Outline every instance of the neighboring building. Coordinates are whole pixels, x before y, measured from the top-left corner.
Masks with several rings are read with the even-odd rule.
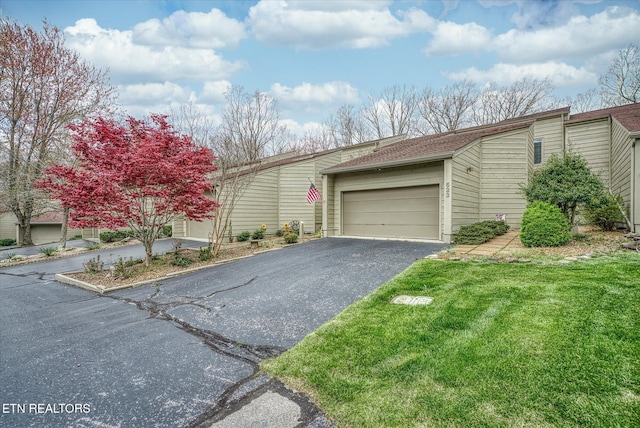
[[[311,154],[301,155],[290,154],[263,159],[257,167],[253,166],[252,169],[257,171],[251,183],[239,200],[231,216],[232,233],[236,235],[245,230],[252,232],[260,228],[263,223],[267,226],[267,233],[273,233],[287,223],[295,220],[304,223],[305,232],[314,233],[321,229],[322,221],[322,206],[320,202],[308,204],[306,199],[311,180],[322,195],[323,194],[321,170],[350,159],[362,156],[384,146],[402,140],[405,136],[397,136]],[[173,236],[204,240],[208,240],[213,228],[211,219],[200,222],[178,219],[173,222]]]
[[[355,236],[427,239],[449,242],[460,227],[474,222],[504,217],[512,227],[518,228],[526,203],[520,192],[520,185],[526,185],[530,174],[553,154],[561,154],[571,149],[581,153],[595,171],[599,172],[612,193],[621,194],[625,202],[626,214],[633,228],[640,229],[640,130],[640,103],[570,116],[569,107],[505,121],[495,125],[471,128],[440,134],[408,139],[383,147],[367,155],[320,170],[323,177],[323,236]]]
[[[52,211],[36,216],[31,219],[31,234],[34,245],[53,243],[59,242],[61,237],[63,216],[62,212]],[[0,212],[0,238],[6,238],[15,239],[18,243],[22,242],[22,238],[16,217],[11,211]],[[67,232],[67,239],[72,239],[73,237],[82,233],[81,229],[73,229],[69,228]]]
[[[593,170],[599,173],[611,192],[622,195],[627,223],[637,233],[640,229],[640,103],[580,114],[571,115],[568,107],[509,120],[497,124],[408,139],[398,136],[307,155],[290,154],[264,159],[259,163],[255,177],[233,211],[231,219],[234,236],[245,230],[252,232],[265,223],[268,233],[273,233],[285,223],[296,220],[304,223],[306,232],[313,233],[322,228],[323,236],[350,236],[434,240],[449,243],[461,226],[484,220],[503,218],[514,228],[519,228],[526,202],[520,191],[521,185],[526,185],[530,175],[554,154],[561,155],[571,149],[583,155]],[[179,219],[173,222],[173,236],[208,240],[213,228],[211,221],[197,222]],[[322,203],[307,204],[306,197],[311,179],[322,195]],[[85,229],[85,238],[97,238],[99,230]]]

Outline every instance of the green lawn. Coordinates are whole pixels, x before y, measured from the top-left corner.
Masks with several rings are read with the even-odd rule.
[[[262,365],[265,371],[284,380],[290,386],[307,393],[339,427],[429,426],[446,427],[500,426],[623,427],[640,426],[640,254],[629,253],[566,264],[536,262],[524,264],[498,264],[475,262],[420,261],[368,297],[353,305],[287,353]],[[429,296],[435,298],[430,305],[418,307],[389,304],[390,299],[401,294]]]

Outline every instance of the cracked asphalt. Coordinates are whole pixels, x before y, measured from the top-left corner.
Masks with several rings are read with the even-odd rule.
[[[302,244],[131,289],[100,295],[54,281],[55,273],[82,270],[82,263],[97,253],[0,269],[0,427],[166,427],[285,426],[318,427],[331,425],[308,399],[258,372],[260,361],[283,353],[325,322],[408,267],[411,263],[445,247],[440,244],[392,241],[327,238]],[[140,256],[144,251],[138,246],[110,250],[101,257]],[[168,251],[171,245],[166,241],[153,251]],[[184,246],[202,246],[198,242],[187,242]]]

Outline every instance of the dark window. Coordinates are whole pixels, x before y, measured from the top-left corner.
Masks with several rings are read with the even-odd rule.
[[[534,164],[538,164],[542,163],[542,140],[534,140]]]

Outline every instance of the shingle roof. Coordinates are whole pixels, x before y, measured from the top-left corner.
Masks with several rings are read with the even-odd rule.
[[[346,149],[350,149],[383,143],[389,144],[389,142],[398,139],[403,139],[404,135],[389,137],[376,140],[372,140],[355,144],[351,146],[346,146],[329,149],[322,151],[309,154],[295,154],[272,161],[260,161],[260,163],[255,163],[253,166],[247,165],[246,168],[236,173],[231,173],[230,175],[242,176],[251,173],[263,171],[275,167],[297,162],[304,161],[320,157]]]
[[[633,133],[640,132],[640,102],[626,105],[571,115],[570,118],[565,122],[569,124],[590,120],[608,118],[609,116],[613,117],[630,132]]]
[[[52,212],[47,212],[37,216],[31,218],[31,224],[62,224],[63,220],[63,213],[60,211],[50,211]]]
[[[433,135],[429,135],[405,140],[383,147],[372,153],[344,162],[321,171],[321,173],[333,173],[370,168],[381,166],[389,166],[416,163],[431,160],[444,159],[452,156],[455,151],[483,137],[510,131],[527,128],[532,125],[533,121],[524,122],[490,127],[474,128]]]

